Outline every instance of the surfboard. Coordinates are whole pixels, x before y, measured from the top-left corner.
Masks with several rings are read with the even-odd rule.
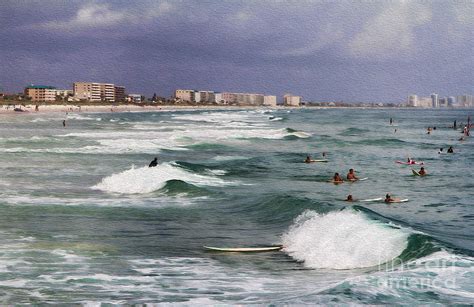
[[[319,163],[317,162],[321,163],[325,163],[330,161],[329,160],[321,159],[317,160],[310,160],[309,162],[303,161],[306,163]]]
[[[410,200],[408,199],[402,199],[398,200],[390,202],[391,203],[402,203],[407,202]]]
[[[396,161],[394,162],[398,164],[409,165],[424,165],[424,162],[418,162],[410,163],[402,161]]]
[[[355,179],[357,180],[352,180],[348,179],[349,182],[353,182],[364,181],[368,179],[368,177],[363,177],[365,178]]]
[[[276,251],[282,249],[281,245],[277,246],[257,247],[221,247],[203,246],[205,249],[214,251],[227,252],[259,252]]]
[[[344,183],[344,181],[340,181],[331,180],[327,181],[334,184],[340,184]]]
[[[359,200],[362,202],[372,202],[381,201],[384,199],[381,197],[379,198],[375,198],[369,199]]]
[[[417,171],[413,170],[412,171],[413,175],[417,176],[421,176]]]

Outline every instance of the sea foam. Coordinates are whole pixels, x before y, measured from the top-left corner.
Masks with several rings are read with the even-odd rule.
[[[199,186],[223,186],[231,184],[233,183],[211,176],[200,175],[191,173],[177,167],[170,163],[164,163],[154,167],[148,167],[134,168],[106,177],[99,183],[91,188],[107,192],[130,194],[141,194],[156,191],[164,187],[167,181],[172,180],[180,180]]]
[[[320,214],[313,211],[307,211],[296,218],[294,223],[282,237],[284,251],[296,260],[303,262],[306,267],[313,268],[348,269],[370,267],[380,265],[392,260],[399,256],[407,246],[407,240],[410,233],[404,230],[394,228],[381,222],[369,219],[364,213],[351,210],[345,210],[324,214]]]

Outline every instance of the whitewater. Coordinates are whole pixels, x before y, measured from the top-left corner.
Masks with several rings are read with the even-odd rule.
[[[460,131],[449,128],[453,121],[464,122],[471,110],[304,109],[181,110],[162,112],[69,113],[67,128],[61,127],[65,114],[42,114],[0,115],[0,293],[0,304],[154,304],[158,303],[199,304],[469,304],[474,303],[474,205],[474,180],[469,172],[474,159],[472,139],[459,143]],[[206,251],[203,246],[238,247],[259,247],[281,245],[282,250],[264,253],[225,253]],[[384,197],[387,193],[410,200],[406,203],[388,204],[381,202],[345,202],[348,193],[359,199]],[[343,177],[351,167],[367,181],[334,185],[327,181],[338,171]],[[425,162],[428,177],[414,177],[410,166],[394,163],[408,157]],[[307,156],[321,160],[324,152],[327,163],[302,163]],[[438,155],[438,149],[455,147],[454,155]],[[149,168],[148,163],[158,157],[158,166]],[[425,134],[428,126],[438,127],[429,135]],[[389,118],[394,118],[396,126],[389,125]]]

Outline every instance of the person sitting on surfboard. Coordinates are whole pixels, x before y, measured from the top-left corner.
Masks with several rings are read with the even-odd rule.
[[[312,161],[310,154],[309,156],[308,154],[304,162],[307,163],[311,163]]]
[[[451,146],[450,146],[447,151],[447,153],[454,153],[453,147]]]
[[[156,167],[158,163],[157,162],[157,157],[156,157],[150,162],[149,167]]]
[[[333,182],[338,183],[342,183],[343,181],[344,180],[340,177],[339,173],[335,173],[334,177],[333,178]]]
[[[352,202],[354,201],[353,196],[350,194],[349,194],[346,199],[345,201]]]
[[[354,169],[353,171],[352,167],[349,171],[349,173],[347,175],[347,179],[353,181],[360,179],[355,175]]]
[[[421,176],[422,176],[426,175],[426,171],[425,171],[424,167],[421,167],[419,172],[417,173]]]

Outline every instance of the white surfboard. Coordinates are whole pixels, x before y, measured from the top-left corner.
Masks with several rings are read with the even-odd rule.
[[[274,251],[282,249],[282,246],[278,246],[258,247],[222,247],[202,246],[206,249],[215,251],[228,252],[259,252]]]
[[[379,198],[375,198],[369,199],[359,200],[362,202],[372,202],[381,201],[384,199],[381,197]]]
[[[400,200],[389,202],[392,203],[400,203],[407,202],[410,200],[408,199],[400,199]]]

